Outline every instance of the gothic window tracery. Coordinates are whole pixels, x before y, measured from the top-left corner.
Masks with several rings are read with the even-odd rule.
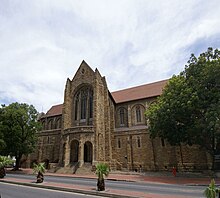
[[[79,99],[79,95],[81,93],[78,93],[77,95],[76,93],[75,102],[75,114],[74,112],[75,116],[75,120],[79,119],[78,118],[78,111]]]
[[[73,113],[75,124],[78,123],[91,124],[91,122],[89,122],[93,116],[93,91],[91,87],[89,86],[83,86],[83,87],[79,89],[76,93],[74,97]]]
[[[93,93],[91,90],[89,93],[89,118],[93,118]]]
[[[81,95],[81,119],[86,119],[86,115],[87,105],[87,94],[86,90],[82,90]]]

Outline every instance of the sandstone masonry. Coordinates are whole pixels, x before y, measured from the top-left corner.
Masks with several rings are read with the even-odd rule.
[[[204,150],[196,146],[181,145],[177,147],[172,146],[162,139],[158,138],[154,139],[150,138],[144,113],[152,102],[156,101],[167,81],[162,81],[118,91],[111,93],[109,92],[105,78],[101,76],[97,69],[94,71],[83,61],[72,80],[67,79],[64,94],[64,103],[62,104],[53,106],[47,113],[41,116],[40,121],[43,125],[42,131],[38,132],[38,146],[35,153],[32,154],[24,161],[23,166],[31,166],[35,162],[46,162],[47,168],[70,167],[74,172],[79,168],[89,164],[93,166],[98,162],[104,162],[109,164],[111,169],[128,171],[166,170],[170,170],[174,165],[180,170],[206,170],[211,168],[211,162],[209,154]]]

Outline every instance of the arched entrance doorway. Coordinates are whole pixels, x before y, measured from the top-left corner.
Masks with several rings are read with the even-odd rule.
[[[78,162],[79,148],[79,141],[75,140],[74,139],[71,143],[71,148],[70,159],[70,163],[73,163],[71,164]]]
[[[84,163],[92,163],[92,151],[93,153],[92,149],[93,151],[92,147],[92,143],[88,141],[86,143],[85,141],[84,148]]]

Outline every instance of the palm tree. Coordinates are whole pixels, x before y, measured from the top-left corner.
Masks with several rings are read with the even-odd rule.
[[[97,190],[99,191],[103,191],[105,190],[105,186],[104,177],[105,176],[107,177],[110,171],[108,165],[104,163],[98,163],[96,166],[96,173],[98,177],[97,184]]]
[[[204,194],[206,197],[207,198],[216,198],[217,194],[219,191],[218,187],[217,189],[215,185],[215,181],[216,180],[212,179],[208,187],[205,189]]]
[[[4,178],[6,174],[5,170],[5,166],[9,165],[13,163],[13,160],[10,158],[6,156],[0,156],[0,178]]]
[[[35,164],[34,162],[33,167],[34,174],[35,173],[37,173],[37,183],[42,183],[44,179],[44,177],[43,173],[45,173],[45,163],[41,163]]]

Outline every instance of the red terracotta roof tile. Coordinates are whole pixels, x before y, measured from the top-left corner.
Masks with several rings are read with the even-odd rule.
[[[113,92],[111,94],[114,99],[116,103],[120,103],[127,102],[135,100],[147,98],[154,97],[161,95],[162,91],[166,84],[167,84],[168,80],[163,80],[161,81],[160,81],[152,83],[139,86],[126,89]],[[47,117],[50,116],[60,115],[62,114],[62,110],[63,104],[58,104],[60,105],[55,105],[51,107],[48,111],[45,116]]]
[[[152,83],[139,86],[126,89],[117,91],[111,93],[116,103],[119,103],[131,101],[141,99],[153,97],[161,95],[163,89],[168,81],[169,80],[164,80],[160,81]]]
[[[47,111],[46,116],[50,116],[61,115],[62,114],[62,110],[63,104],[58,104],[60,105],[55,105],[53,106]]]

